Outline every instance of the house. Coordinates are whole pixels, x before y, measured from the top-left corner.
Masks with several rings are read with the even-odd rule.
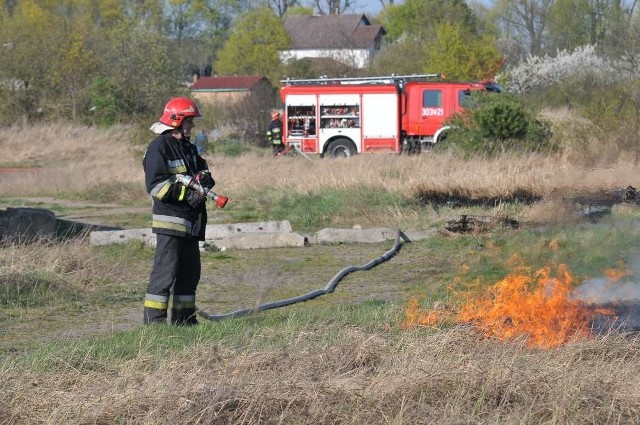
[[[318,15],[308,16],[296,15],[287,17],[284,24],[291,41],[290,49],[280,53],[281,60],[284,62],[306,58],[325,58],[332,59],[356,68],[364,68],[368,65],[381,48],[382,39],[386,32],[381,25],[372,25],[368,18],[363,14],[337,14],[333,15]]]
[[[203,77],[195,79],[190,88],[192,96],[195,100],[204,103],[224,103],[235,102],[252,95],[263,97],[274,98],[274,89],[269,81],[264,76],[229,76],[227,77]]]

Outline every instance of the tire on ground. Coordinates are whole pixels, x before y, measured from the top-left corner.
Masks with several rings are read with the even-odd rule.
[[[348,139],[344,138],[338,138],[330,143],[325,154],[333,158],[345,157],[349,157],[354,155],[357,153],[356,148],[352,141]]]

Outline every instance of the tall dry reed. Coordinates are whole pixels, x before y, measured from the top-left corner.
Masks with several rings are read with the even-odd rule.
[[[577,191],[600,190],[629,186],[640,187],[640,168],[634,158],[620,157],[617,161],[592,165],[575,164],[561,156],[556,157],[533,154],[522,156],[505,155],[492,158],[479,157],[465,160],[449,154],[426,153],[416,157],[392,154],[362,154],[351,158],[335,160],[313,156],[311,162],[303,157],[279,158],[252,153],[236,157],[227,157],[214,154],[206,156],[217,182],[218,191],[234,194],[277,188],[297,193],[308,193],[328,188],[344,188],[373,187],[412,196],[422,187],[441,192],[464,191],[471,196],[504,196],[518,190],[525,190],[532,193],[547,194],[556,191]],[[142,161],[144,146],[131,144],[131,128],[123,126],[101,129],[60,124],[3,130],[0,134],[1,164],[6,167],[31,167],[31,172],[15,173],[0,173],[1,190],[3,195],[20,196],[61,194],[94,190],[101,185],[123,184],[139,190],[134,196],[144,196]],[[149,132],[149,142],[154,135]],[[131,193],[122,196],[132,197]]]

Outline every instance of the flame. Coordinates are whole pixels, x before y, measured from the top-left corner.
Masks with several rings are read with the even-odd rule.
[[[481,292],[467,294],[466,301],[456,313],[445,310],[426,312],[420,311],[417,300],[409,302],[403,327],[408,328],[412,326],[434,326],[448,317],[458,323],[470,323],[484,335],[502,340],[512,340],[522,337],[526,338],[528,347],[533,348],[552,348],[573,340],[582,339],[592,335],[590,327],[595,315],[611,315],[610,311],[591,307],[582,301],[571,297],[571,291],[576,282],[566,265],[560,264],[555,269],[551,266],[544,267],[532,273],[530,268],[522,266],[520,256],[513,256],[509,261],[515,269],[513,273]]]
[[[624,277],[632,276],[633,272],[627,265],[624,261],[618,261],[618,267],[616,268],[605,269],[604,273],[607,279],[612,282],[616,282],[620,281]]]
[[[402,329],[408,329],[417,326],[431,327],[439,324],[449,316],[450,310],[445,307],[441,307],[443,304],[436,304],[432,310],[426,311],[421,309],[417,298],[413,297],[412,296],[405,311],[405,319],[401,324]]]

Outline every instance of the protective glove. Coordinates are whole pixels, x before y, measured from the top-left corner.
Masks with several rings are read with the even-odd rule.
[[[189,190],[186,197],[186,201],[189,205],[191,207],[195,209],[200,207],[204,202],[206,198],[206,197],[199,194],[196,190],[190,189]]]
[[[195,177],[202,187],[208,190],[210,190],[215,184],[215,182],[211,175],[211,173],[207,170],[203,171],[201,171],[197,173]]]

